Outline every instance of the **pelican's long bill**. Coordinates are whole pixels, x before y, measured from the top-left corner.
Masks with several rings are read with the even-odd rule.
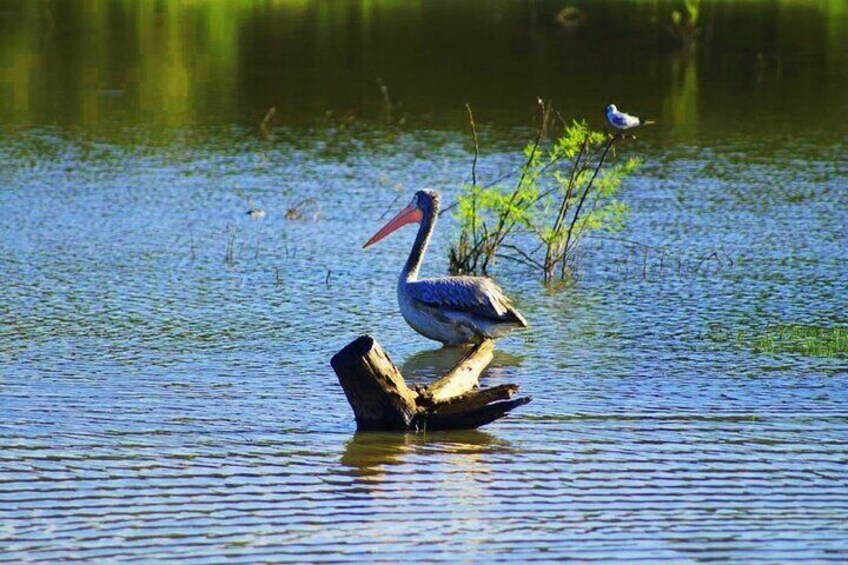
[[[364,244],[363,249],[367,248],[383,239],[404,225],[421,221],[423,216],[421,210],[411,203],[394,217],[373,236]]]

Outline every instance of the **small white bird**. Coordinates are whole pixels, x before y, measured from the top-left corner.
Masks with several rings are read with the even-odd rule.
[[[613,103],[606,107],[606,118],[611,127],[620,131],[625,131],[641,125],[650,125],[656,123],[653,121],[647,121],[620,111],[617,108]]]

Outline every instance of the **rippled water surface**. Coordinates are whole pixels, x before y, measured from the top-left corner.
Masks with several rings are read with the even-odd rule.
[[[477,431],[413,434],[356,434],[352,414],[328,362],[331,355],[362,332],[376,336],[410,380],[425,381],[452,363],[451,354],[411,332],[396,310],[395,281],[414,234],[410,227],[364,253],[361,244],[422,185],[438,188],[449,203],[469,176],[470,146],[460,113],[473,92],[438,98],[446,111],[427,116],[427,97],[409,94],[407,125],[374,118],[346,125],[283,93],[280,114],[303,108],[303,123],[278,123],[270,140],[256,134],[269,94],[227,89],[226,79],[209,78],[223,117],[191,117],[164,105],[162,122],[146,118],[146,91],[96,97],[97,119],[89,124],[87,89],[110,86],[103,66],[100,81],[61,86],[80,115],[62,113],[64,101],[33,94],[32,105],[17,106],[18,71],[0,75],[5,108],[0,156],[0,563],[97,561],[224,562],[422,561],[831,562],[848,562],[848,362],[843,351],[820,357],[751,346],[771,328],[790,324],[839,328],[848,324],[848,166],[845,129],[809,119],[820,95],[833,115],[845,117],[846,56],[828,42],[846,32],[844,10],[798,18],[790,1],[778,15],[750,7],[704,9],[720,21],[793,18],[801,29],[766,37],[762,83],[746,75],[744,49],[728,49],[721,70],[708,37],[694,61],[703,74],[671,80],[665,103],[649,106],[661,123],[622,150],[646,161],[621,192],[633,213],[620,239],[587,241],[576,283],[557,293],[542,288],[535,274],[509,264],[498,265],[497,276],[533,327],[500,343],[484,383],[516,382],[535,400],[504,419]],[[500,118],[481,119],[481,179],[491,179],[516,167],[532,119],[533,99],[506,102]],[[15,4],[0,21],[40,55],[29,80],[56,80],[54,43],[75,42],[79,23],[57,18],[53,33],[42,39],[38,17]],[[518,18],[513,34],[536,33],[536,69],[583,64],[569,59],[553,64],[548,47],[572,41],[539,10]],[[385,6],[362,36],[413,48],[377,23],[397,18],[421,34],[417,21],[446,18],[443,3],[428,11],[391,15]],[[589,108],[600,92],[632,88],[635,100],[654,100],[652,92],[603,73],[589,75],[587,90],[575,105]],[[454,221],[444,215],[424,269],[443,274]],[[398,68],[389,56],[381,62],[352,57],[350,83]],[[237,20],[242,27],[287,15],[257,9]],[[290,20],[320,30],[314,6]],[[657,67],[674,73],[681,59],[660,51]],[[295,220],[286,212],[306,198],[317,203]],[[534,84],[546,96],[560,84],[547,75]],[[484,30],[495,15],[461,12]],[[337,88],[321,99],[328,111],[342,97]],[[298,76],[306,70],[286,58],[280,65]],[[268,212],[256,221],[245,214],[250,204]],[[247,74],[271,90],[279,79]],[[314,64],[334,67],[333,48]],[[724,86],[707,79],[721,71],[730,77]],[[495,108],[498,98],[489,92],[480,104]],[[334,46],[332,34],[308,40]],[[711,93],[700,98],[686,79]],[[502,61],[502,74],[522,65]],[[445,74],[462,86],[466,74]],[[739,108],[757,108],[753,119]]]

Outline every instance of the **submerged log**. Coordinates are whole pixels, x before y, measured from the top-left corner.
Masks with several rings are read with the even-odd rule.
[[[492,359],[494,344],[487,340],[469,350],[452,370],[428,386],[415,391],[407,386],[400,372],[380,345],[370,336],[361,336],[338,352],[330,361],[354,413],[358,428],[362,430],[396,430],[401,431],[435,429],[468,429],[478,427],[503,417],[513,409],[529,402],[531,397],[512,398],[519,388],[515,384],[502,385],[487,389],[477,390],[479,376]]]

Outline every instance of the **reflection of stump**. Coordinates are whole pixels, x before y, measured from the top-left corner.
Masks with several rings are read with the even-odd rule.
[[[436,450],[450,462],[465,467],[480,455],[511,454],[515,450],[505,441],[480,430],[452,430],[450,431],[431,431],[425,434],[413,432],[371,431],[356,432],[347,443],[341,457],[341,463],[346,473],[361,479],[374,479],[374,483],[393,466],[404,464],[408,456],[423,449]],[[474,466],[475,472],[486,472],[484,467]],[[373,481],[365,481],[365,485]]]
[[[519,390],[517,385],[509,384],[476,391],[479,376],[491,360],[494,343],[487,340],[469,350],[452,370],[428,386],[413,390],[408,388],[400,372],[377,342],[371,336],[361,336],[332,357],[331,364],[353,409],[359,429],[388,430],[462,429],[476,428],[505,416],[509,411],[530,401],[530,397],[511,398]]]

